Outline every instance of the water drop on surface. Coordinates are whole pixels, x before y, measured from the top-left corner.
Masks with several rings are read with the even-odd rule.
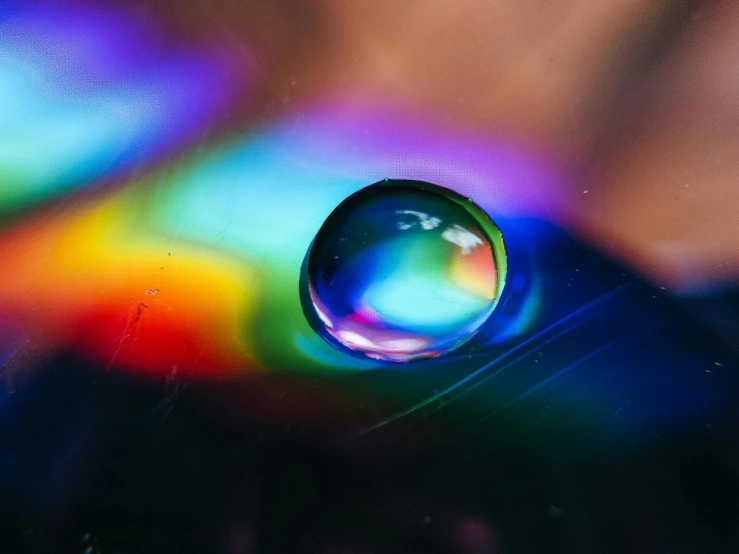
[[[301,274],[301,297],[307,318],[319,335],[342,350],[376,359],[399,362],[438,356],[459,347],[473,335],[493,312],[504,286],[507,266],[505,248],[500,230],[474,202],[442,187],[418,181],[386,180],[361,190],[345,199],[327,218],[310,246]]]

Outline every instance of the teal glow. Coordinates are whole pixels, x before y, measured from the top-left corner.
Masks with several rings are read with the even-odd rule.
[[[141,183],[147,199],[139,210],[149,231],[171,239],[173,244],[190,243],[232,254],[255,267],[260,309],[255,316],[259,323],[250,329],[249,341],[260,346],[254,355],[261,366],[291,371],[311,372],[365,369],[382,365],[376,361],[357,359],[337,351],[318,337],[305,320],[298,292],[298,278],[306,251],[326,218],[347,196],[390,175],[414,178],[449,175],[452,190],[469,191],[482,207],[497,208],[499,214],[513,216],[521,213],[523,183],[538,173],[534,163],[525,168],[493,144],[448,134],[436,136],[431,158],[428,133],[399,117],[372,113],[368,120],[356,109],[343,115],[312,113],[296,124],[286,122],[258,134],[239,137],[183,159]],[[401,155],[394,161],[384,153],[386,138]],[[475,172],[450,171],[450,163],[475,166]]]
[[[0,215],[82,188],[104,185],[120,177],[119,170],[137,169],[174,145],[182,143],[222,108],[231,91],[225,84],[225,70],[208,54],[164,52],[147,44],[145,29],[138,29],[125,12],[104,9],[87,11],[66,7],[47,10],[21,9],[0,21]]]
[[[444,263],[439,251],[431,241],[397,239],[379,249],[373,249],[364,255],[362,265],[375,268],[374,272],[383,276],[369,285],[361,301],[372,308],[387,324],[400,327],[412,326],[432,332],[451,326],[462,325],[475,318],[485,307],[486,302],[477,295],[462,290],[442,276],[437,275],[433,267]]]
[[[389,278],[370,286],[364,299],[379,312],[388,323],[397,326],[413,325],[423,329],[432,330],[462,323],[476,316],[486,305],[475,295],[456,290],[449,286],[439,286],[438,281],[418,278],[400,280]]]
[[[156,211],[156,224],[164,233],[218,247],[259,259],[299,266],[308,244],[332,209],[346,196],[366,185],[361,176],[350,178],[305,165],[290,152],[280,149],[280,141],[258,138],[231,147],[174,175],[166,177],[166,186],[159,191],[156,204],[167,208]]]
[[[305,321],[299,299],[297,283],[301,265],[307,247],[325,218],[344,197],[367,184],[360,176],[353,179],[301,163],[299,156],[280,147],[280,135],[247,140],[210,155],[204,160],[193,160],[172,173],[163,172],[149,207],[148,224],[160,234],[230,252],[253,263],[258,269],[265,308],[259,315],[260,324],[252,330],[253,340],[263,345],[255,355],[265,366],[294,368],[307,372],[324,370],[329,367],[350,371],[378,366],[375,362],[353,359],[337,352],[317,336]],[[291,330],[304,339],[298,342],[281,339]]]

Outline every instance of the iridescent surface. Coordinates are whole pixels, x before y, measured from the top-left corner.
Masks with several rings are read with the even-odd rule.
[[[506,255],[500,231],[484,212],[471,201],[447,189],[424,182],[388,179],[352,194],[334,210],[321,227],[310,249],[301,285],[308,288],[305,309],[316,330],[330,342],[375,359],[401,362],[426,357],[434,357],[454,349],[467,341],[490,316],[501,294],[506,274]]]
[[[598,63],[589,46],[566,28],[563,34],[584,47],[585,58],[557,49],[534,28],[524,34],[540,37],[546,71],[527,53],[498,48],[516,83],[476,74],[470,80],[444,79],[461,103],[473,83],[485,83],[484,104],[514,123],[530,111],[531,76],[543,75],[542,107],[561,122],[592,113],[599,133],[577,133],[588,150],[579,161],[557,126],[549,143],[495,117],[480,125],[458,120],[459,112],[397,92],[406,70],[398,56],[375,56],[386,38],[367,45],[373,66],[364,65],[340,38],[308,16],[314,2],[104,3],[11,0],[0,8],[0,552],[228,553],[421,554],[739,552],[736,428],[739,363],[736,353],[692,319],[666,295],[572,238],[572,209],[609,201],[598,175],[581,166],[609,155],[608,123],[581,87],[569,88],[556,70],[568,59]],[[387,176],[434,182],[478,203],[505,236],[507,271],[492,267],[449,269],[447,291],[486,291],[499,302],[467,343],[440,356],[394,364],[331,346],[313,330],[304,313],[299,280],[308,247],[341,201]],[[398,328],[465,338],[487,303],[451,314],[418,293],[424,288],[380,288],[371,301]],[[443,261],[453,244],[443,238],[367,253],[356,272],[405,268],[397,260]],[[272,28],[292,13],[315,36],[335,40],[354,72],[377,86],[358,85],[340,66],[323,67],[333,80],[308,79],[328,51],[308,48],[297,28]],[[416,204],[398,232],[440,238],[448,218]],[[394,36],[411,37],[430,5]],[[664,243],[690,262],[691,243]],[[294,67],[269,52],[281,49],[296,55]],[[663,181],[693,192],[695,185],[672,177]],[[467,40],[471,59],[489,61]],[[649,218],[656,203],[634,203]],[[713,229],[713,220],[705,217],[695,229]],[[559,95],[573,100],[574,110],[556,102]],[[622,62],[625,49],[608,34]],[[658,182],[629,178],[637,188]],[[612,109],[631,128],[637,121]],[[670,137],[688,137],[683,125]]]
[[[338,99],[330,105],[315,106],[297,121],[287,117],[254,135],[247,133],[190,151],[148,174],[133,174],[124,185],[94,196],[78,192],[75,203],[33,214],[0,235],[0,256],[12,261],[0,275],[0,310],[34,349],[76,348],[110,368],[164,376],[177,369],[177,376],[247,376],[261,373],[346,374],[383,367],[382,361],[353,357],[330,346],[312,330],[304,315],[297,284],[307,248],[330,213],[348,196],[390,174],[442,184],[465,197],[472,197],[487,213],[493,213],[507,239],[520,233],[511,218],[543,214],[551,204],[556,172],[532,153],[491,137],[448,131],[411,112]],[[526,296],[519,309],[495,312],[495,332],[478,333],[474,340],[497,343],[512,340],[530,330],[541,307],[541,297],[536,291],[539,272],[526,270],[511,275],[510,288]],[[522,240],[508,253],[527,258],[530,240]]]

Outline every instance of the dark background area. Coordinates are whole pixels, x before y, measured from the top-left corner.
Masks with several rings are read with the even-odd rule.
[[[9,391],[0,407],[0,488],[3,552],[185,553],[190,552],[452,553],[735,552],[739,544],[739,459],[736,354],[674,302],[601,257],[575,244],[549,224],[530,221],[502,223],[510,237],[538,237],[536,256],[546,301],[536,327],[516,344],[489,347],[482,361],[463,351],[454,365],[425,365],[403,371],[378,371],[342,378],[271,375],[238,384],[213,382],[198,384],[141,378],[97,367],[74,353],[60,354]],[[399,417],[394,415],[451,383],[455,389]],[[527,269],[525,256],[511,259],[513,271]]]

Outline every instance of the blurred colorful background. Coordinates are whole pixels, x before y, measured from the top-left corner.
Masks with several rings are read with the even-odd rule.
[[[103,552],[96,536],[114,552],[319,552],[329,554],[384,552],[639,552],[735,552],[739,543],[736,414],[739,252],[736,48],[739,7],[729,2],[616,0],[418,2],[329,0],[57,2],[0,2],[0,499],[0,537],[12,536],[8,552]],[[509,258],[504,296],[480,332],[461,348],[438,358],[396,365],[351,356],[320,339],[305,318],[298,287],[306,250],[327,217],[348,195],[385,178],[426,180],[473,199],[501,227]],[[407,530],[420,541],[409,550],[400,539]]]
[[[17,8],[4,23],[8,71],[3,73],[14,104],[3,104],[7,131],[4,150],[4,226],[0,246],[6,264],[0,289],[0,307],[14,330],[13,340],[38,353],[73,346],[109,366],[156,373],[240,375],[263,371],[341,372],[374,367],[369,361],[354,360],[324,344],[307,325],[299,300],[298,278],[307,247],[329,213],[346,196],[389,175],[435,182],[471,197],[495,217],[548,216],[554,212],[559,175],[551,161],[531,147],[485,133],[449,129],[420,110],[377,96],[342,95],[315,99],[259,128],[247,127],[238,131],[217,131],[217,121],[227,118],[228,99],[245,102],[257,80],[247,75],[233,78],[215,45],[161,47],[126,10]]]
[[[636,0],[606,9],[573,0],[557,8],[567,16],[555,27],[530,4],[492,8],[473,3],[453,9],[458,24],[429,37],[451,8],[427,2],[413,10],[382,4],[369,12],[337,2],[306,4],[310,25],[280,2],[239,8],[222,2],[206,8],[195,4],[176,10],[166,3],[88,4],[8,3],[0,24],[0,93],[1,243],[0,307],[13,339],[36,352],[72,345],[111,365],[162,373],[235,373],[268,370],[321,372],[372,366],[342,357],[315,339],[302,316],[295,289],[297,271],[308,244],[327,215],[347,195],[386,176],[427,180],[471,197],[494,217],[537,217],[565,226],[675,293],[696,293],[734,277],[736,220],[726,212],[734,187],[721,188],[733,160],[721,144],[731,122],[718,118],[709,126],[691,101],[699,84],[683,78],[685,65],[703,71],[727,61],[712,55],[724,46],[699,38],[732,13],[731,8],[676,4],[655,8]],[[691,139],[713,152],[690,163]],[[701,119],[701,132],[680,133],[677,126]],[[721,79],[711,79],[712,94],[724,96]],[[407,20],[412,30],[392,27]]]

